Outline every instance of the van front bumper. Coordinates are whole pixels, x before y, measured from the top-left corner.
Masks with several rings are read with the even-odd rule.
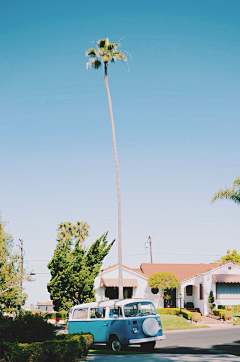
[[[160,336],[154,337],[143,338],[137,339],[131,339],[129,340],[129,344],[139,344],[153,341],[157,341],[161,340],[166,339],[166,336],[164,335]]]

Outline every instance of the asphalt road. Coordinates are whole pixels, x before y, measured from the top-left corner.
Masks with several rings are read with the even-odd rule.
[[[166,339],[162,341],[157,343],[155,350],[156,353],[172,353],[177,354],[181,353],[188,354],[228,354],[238,356],[240,356],[240,328],[236,326],[230,329],[226,328],[222,329],[210,329],[186,330],[179,332],[165,332],[166,336]]]
[[[151,354],[115,355],[91,355],[86,359],[89,361],[102,361],[104,362],[117,360],[122,361],[141,361],[181,362],[189,361],[194,362],[240,362],[240,327],[234,327],[230,329],[226,328],[222,329],[206,329],[175,331],[171,331],[165,332],[167,339],[157,343],[155,349]],[[137,352],[141,351],[140,346],[132,346],[127,348],[128,351]],[[107,347],[95,345],[95,349],[104,349]]]

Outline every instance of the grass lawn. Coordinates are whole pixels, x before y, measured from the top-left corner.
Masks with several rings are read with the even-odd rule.
[[[184,318],[179,317],[175,315],[161,315],[161,316],[163,331],[172,330],[189,329],[204,328],[208,328],[208,326],[195,326],[190,323]]]
[[[240,325],[240,313],[238,312],[236,313],[234,313],[234,317],[238,319],[232,323],[235,325]]]

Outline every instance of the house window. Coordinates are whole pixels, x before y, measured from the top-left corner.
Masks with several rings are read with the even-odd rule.
[[[193,291],[192,285],[188,285],[187,287],[186,285],[186,295],[188,296],[192,296],[192,289]]]
[[[203,288],[202,284],[199,284],[199,295],[200,293],[199,297],[200,295],[200,300],[203,300]]]
[[[240,299],[240,283],[216,283],[216,290],[217,298],[220,299]]]

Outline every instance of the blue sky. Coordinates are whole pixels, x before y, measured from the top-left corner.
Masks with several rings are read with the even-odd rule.
[[[220,201],[210,206],[210,199],[217,190],[231,184],[239,172],[239,141],[240,49],[239,1],[156,1],[86,2],[69,0],[53,1],[9,0],[0,4],[1,43],[1,63],[0,150],[1,172],[0,208],[17,245],[19,237],[24,240],[25,266],[37,273],[45,273],[55,247],[57,224],[63,221],[87,221],[91,227],[87,246],[104,232],[109,230],[109,241],[117,237],[117,204],[115,168],[107,100],[102,71],[86,71],[85,50],[93,45],[89,42],[107,37],[114,43],[123,37],[121,48],[132,54],[129,73],[121,63],[109,66],[109,81],[114,113],[119,161],[122,202],[123,264],[137,268],[141,262],[150,262],[149,251],[143,246],[148,236],[152,235],[153,261],[181,263],[212,262],[225,254],[227,249],[238,249],[240,235],[239,226],[239,207],[230,202]],[[49,297],[46,291],[48,274],[37,274],[34,282],[25,285],[29,298],[27,304],[47,301]],[[117,246],[115,245],[103,265],[107,266],[117,262]]]

